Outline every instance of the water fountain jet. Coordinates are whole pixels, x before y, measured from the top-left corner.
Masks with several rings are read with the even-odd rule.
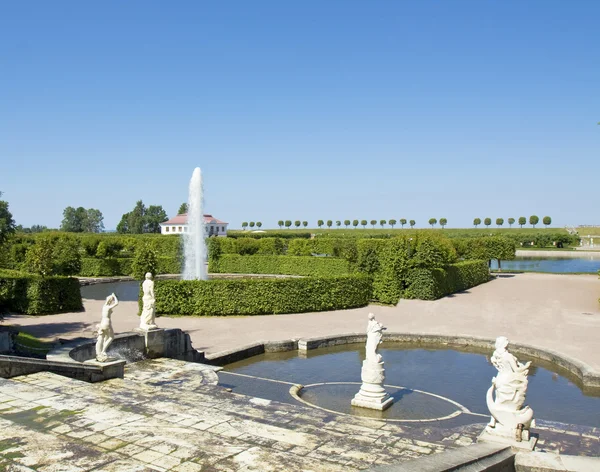
[[[183,235],[184,239],[184,261],[183,280],[207,280],[208,276],[205,263],[207,253],[205,241],[205,232],[203,208],[203,186],[201,168],[195,167],[189,186],[187,219],[188,231]]]

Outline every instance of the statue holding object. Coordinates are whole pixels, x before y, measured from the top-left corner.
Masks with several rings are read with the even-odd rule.
[[[107,351],[114,338],[114,332],[111,319],[112,311],[118,304],[119,302],[115,294],[113,293],[107,297],[102,309],[102,316],[100,324],[98,325],[97,336],[97,341],[95,349],[96,351],[96,360],[100,362],[107,362],[109,359]]]

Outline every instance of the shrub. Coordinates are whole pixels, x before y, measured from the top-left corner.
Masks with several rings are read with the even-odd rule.
[[[338,258],[313,257],[309,256],[264,256],[260,255],[252,256],[229,255],[222,255],[218,261],[211,261],[210,266],[210,271],[214,273],[231,273],[264,274],[296,275],[307,276],[336,276],[350,273],[349,264],[346,260]]]
[[[222,239],[232,239],[251,238],[255,239],[268,238],[278,238],[289,239],[298,238],[311,239],[311,233],[309,232],[293,230],[279,231],[269,231],[258,233],[231,230],[227,232],[227,238],[219,238]],[[289,228],[292,223],[290,220],[285,221],[285,226]]]
[[[42,277],[37,275],[14,272],[0,271],[0,306],[8,310],[31,315],[59,313],[81,310],[83,308],[78,279],[63,277]]]
[[[408,279],[408,285],[403,294],[404,298],[411,298],[425,300],[434,300],[453,293],[459,292],[488,281],[490,277],[486,261],[477,260],[472,261],[465,261],[450,265],[444,268],[435,268],[431,269],[419,268],[411,270]]]
[[[308,278],[268,279],[219,279],[203,281],[184,281],[160,280],[155,282],[156,306],[156,314],[204,316],[251,315],[293,313],[353,308],[367,305],[371,295],[371,282],[368,276],[360,275],[348,275],[338,277]]]
[[[301,239],[293,239],[289,241],[287,250],[287,254],[291,256],[311,256],[312,252],[312,247],[311,240]]]
[[[138,280],[143,280],[146,272],[150,272],[154,277],[158,272],[158,255],[155,246],[150,242],[146,242],[137,246],[131,266],[131,276]]]

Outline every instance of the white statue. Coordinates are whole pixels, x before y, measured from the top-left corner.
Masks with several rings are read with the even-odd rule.
[[[382,331],[386,329],[383,325],[375,320],[375,316],[373,313],[369,313],[368,318],[369,319],[367,327],[366,356],[367,361],[377,363],[381,362],[382,356],[377,353],[377,349],[382,339]]]
[[[529,440],[529,428],[534,425],[533,416],[533,410],[528,406],[523,407],[525,400],[528,381],[527,376],[531,361],[524,364],[520,363],[507,349],[508,341],[506,337],[501,336],[496,339],[495,348],[491,361],[498,371],[497,376],[492,379],[492,386],[487,390],[486,402],[492,416],[491,420],[486,429],[488,433],[518,440]]]
[[[140,319],[140,329],[146,331],[157,328],[155,321],[155,306],[154,283],[152,279],[152,274],[149,272],[145,274],[145,279],[142,284],[143,296],[142,300],[143,302],[143,307]]]
[[[105,303],[102,308],[102,316],[100,324],[98,325],[96,349],[96,360],[100,362],[105,362],[109,359],[107,354],[107,350],[114,338],[114,333],[111,320],[112,310],[117,306],[119,302],[115,294],[113,293],[107,297]]]
[[[368,317],[366,349],[366,357],[363,363],[361,373],[362,386],[351,402],[352,405],[367,408],[379,410],[384,410],[392,404],[393,400],[385,390],[383,386],[385,378],[384,362],[381,355],[377,353],[378,346],[382,339],[382,332],[386,329],[383,325],[376,321],[374,313],[369,313]]]

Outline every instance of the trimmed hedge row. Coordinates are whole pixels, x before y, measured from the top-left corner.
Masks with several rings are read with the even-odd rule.
[[[156,313],[164,315],[218,316],[276,314],[345,309],[366,306],[371,298],[371,279],[363,275],[347,275],[338,277],[273,279],[218,279],[203,281],[184,281],[160,280],[155,282]]]
[[[132,264],[133,258],[108,258],[104,259],[90,258],[82,258],[82,267],[78,275],[82,277],[118,276],[132,275]],[[157,273],[162,274],[176,274],[181,272],[181,265],[178,258],[172,257],[157,257],[158,268]]]
[[[469,238],[454,238],[450,240],[454,246],[459,258],[470,260],[513,260],[515,257],[515,242],[510,238],[499,236],[490,236],[492,237]]]
[[[419,268],[411,270],[407,279],[409,284],[403,293],[403,298],[419,299],[424,300],[434,300],[450,294],[465,290],[490,280],[489,270],[486,261],[475,260],[456,263],[443,268],[435,268],[431,269]]]
[[[337,258],[296,256],[266,256],[262,255],[248,256],[243,256],[235,254],[224,254],[217,261],[211,260],[209,268],[211,272],[218,273],[274,274],[296,275],[307,276],[335,276],[346,275],[350,272],[349,264],[346,260]]]
[[[248,231],[232,230],[227,231],[227,238],[251,238],[255,239],[268,238],[281,238],[286,239],[301,238],[310,239],[312,235],[309,231],[306,232],[294,230],[287,230],[277,231],[269,230],[268,232],[256,233]]]
[[[43,277],[35,275],[5,271],[0,271],[0,307],[8,310],[31,315],[60,313],[80,310],[83,308],[78,279],[65,277]]]

